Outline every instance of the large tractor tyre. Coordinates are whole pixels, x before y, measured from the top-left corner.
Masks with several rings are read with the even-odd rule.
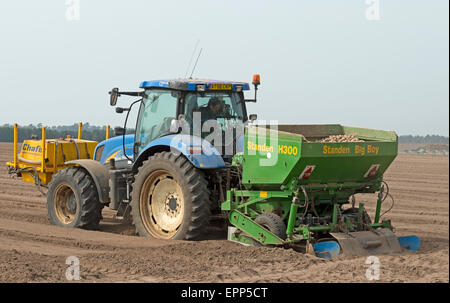
[[[161,152],[152,156],[142,164],[136,176],[132,187],[131,198],[131,216],[138,235],[161,239],[176,239],[195,240],[199,238],[206,229],[209,221],[210,211],[210,193],[207,187],[207,182],[202,171],[196,168],[182,155],[177,156],[170,152]]]
[[[53,225],[89,229],[97,229],[100,221],[102,218],[101,212],[104,206],[99,201],[96,187],[94,182],[90,175],[82,167],[70,167],[59,171],[54,175],[48,187],[47,202],[48,218]]]
[[[266,213],[259,215],[255,220],[256,224],[257,223],[271,232],[283,240],[285,240],[287,236],[286,235],[286,229],[287,229],[286,225],[280,216],[277,215],[273,213]]]

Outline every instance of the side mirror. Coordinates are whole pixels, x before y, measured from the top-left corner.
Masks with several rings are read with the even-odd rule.
[[[114,88],[108,93],[111,95],[110,98],[110,104],[111,106],[115,106],[117,104],[117,100],[119,95],[119,90],[118,88]]]
[[[252,121],[258,120],[257,119],[257,114],[250,114],[249,116],[249,120]]]
[[[125,134],[125,129],[122,127],[115,127],[114,130],[114,132],[116,136],[120,136]]]

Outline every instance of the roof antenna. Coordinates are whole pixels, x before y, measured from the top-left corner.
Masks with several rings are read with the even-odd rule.
[[[196,61],[190,76],[189,79],[192,79],[192,76],[196,67],[198,61],[202,51],[202,47],[199,52],[199,54]]]
[[[186,71],[184,78],[186,78],[191,65],[192,61],[193,58],[197,48],[200,41],[201,40],[197,40],[196,44],[195,45],[194,50],[192,54],[187,68]]]

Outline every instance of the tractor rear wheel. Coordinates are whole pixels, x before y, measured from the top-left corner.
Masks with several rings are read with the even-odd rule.
[[[96,186],[90,175],[82,167],[70,167],[59,171],[54,175],[49,185],[47,195],[47,204],[48,218],[53,225],[89,229],[97,229],[99,223],[102,218],[101,212],[104,205],[99,202]]]
[[[209,221],[210,209],[209,191],[207,187],[207,182],[202,171],[196,168],[182,155],[175,155],[170,152],[161,152],[150,157],[139,169],[132,187],[131,200],[131,212],[133,223],[136,229],[136,233],[141,236],[147,236],[160,239],[180,239],[193,240],[198,239],[205,230]]]

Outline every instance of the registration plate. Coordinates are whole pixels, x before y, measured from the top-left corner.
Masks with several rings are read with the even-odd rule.
[[[210,89],[213,90],[231,90],[232,86],[232,84],[226,83],[211,83],[210,85]]]

